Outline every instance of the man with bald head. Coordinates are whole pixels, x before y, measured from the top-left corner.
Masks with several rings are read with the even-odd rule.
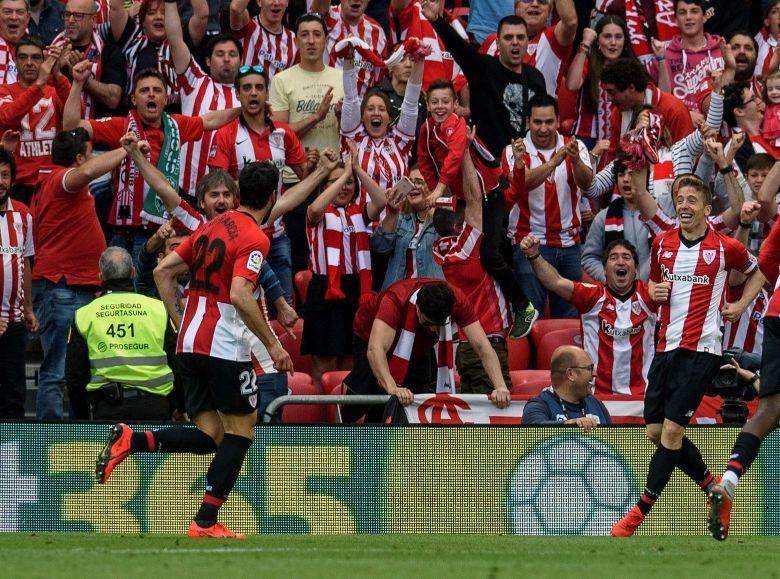
[[[582,348],[566,345],[559,347],[554,351],[551,362],[551,386],[526,404],[523,415],[523,424],[550,425],[577,425],[585,432],[592,432],[599,424],[611,424],[611,419],[605,405],[591,394],[594,375],[594,365],[589,355]]]

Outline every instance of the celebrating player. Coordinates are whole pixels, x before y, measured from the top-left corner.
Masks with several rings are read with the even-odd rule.
[[[223,213],[208,222],[164,259],[155,271],[155,280],[171,317],[178,322],[180,317],[175,306],[177,277],[189,268],[191,280],[177,347],[179,367],[186,384],[186,408],[198,429],[178,427],[135,433],[125,424],[115,424],[97,461],[96,470],[98,482],[104,483],[117,465],[133,452],[185,452],[199,454],[215,453],[207,474],[207,485],[201,506],[189,528],[189,537],[244,538],[217,521],[218,511],[234,485],[254,436],[258,397],[250,355],[250,341],[244,338],[247,330],[259,338],[267,349],[276,369],[283,372],[292,371],[292,360],[279,343],[254,298],[255,285],[269,242],[258,226],[270,209],[278,180],[278,171],[271,162],[256,162],[247,166],[238,177],[242,203],[239,209]]]
[[[685,429],[708,388],[718,373],[721,365],[721,316],[730,321],[737,321],[766,281],[758,270],[755,258],[738,241],[710,229],[706,219],[712,210],[711,191],[700,179],[691,176],[681,178],[674,200],[680,226],[657,236],[652,245],[649,293],[652,300],[659,304],[659,326],[656,354],[649,370],[644,412],[648,437],[658,445],[649,465],[646,486],[637,503],[628,514],[613,526],[612,535],[618,537],[632,536],[668,483],[674,470],[678,466],[705,490],[714,481],[698,449],[685,435]],[[726,304],[719,310],[729,270],[739,270],[748,277],[745,290],[739,302]]]

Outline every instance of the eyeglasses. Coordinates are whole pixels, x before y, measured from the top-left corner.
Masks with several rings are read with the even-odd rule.
[[[239,66],[238,75],[244,75],[252,73],[255,73],[263,75],[265,72],[264,67],[260,65],[256,65],[250,66],[245,65],[240,67]]]
[[[592,373],[595,367],[594,363],[587,366],[571,366],[566,369],[575,369],[586,370]]]
[[[65,11],[63,14],[63,20],[66,21],[71,18],[78,22],[82,21],[86,17],[90,17],[95,15],[95,12],[77,12]]]
[[[757,96],[753,95],[751,98],[746,101],[742,103],[742,107],[744,107],[753,102],[757,100]]]

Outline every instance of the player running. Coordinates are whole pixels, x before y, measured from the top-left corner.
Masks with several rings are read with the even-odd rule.
[[[206,476],[207,484],[202,503],[189,528],[188,537],[245,538],[217,521],[218,512],[234,485],[254,436],[257,413],[258,394],[250,353],[249,331],[265,345],[277,371],[292,372],[292,359],[278,342],[254,296],[257,277],[270,242],[259,227],[272,205],[279,173],[270,161],[249,164],[239,175],[241,208],[223,213],[206,223],[163,260],[155,270],[155,281],[171,318],[179,324],[179,315],[175,307],[177,278],[189,268],[191,280],[177,346],[177,363],[185,385],[186,407],[197,428],[177,426],[154,431],[136,432],[123,423],[114,426],[96,464],[96,475],[99,483],[105,483],[116,466],[134,452],[178,452],[198,454],[215,454]]]
[[[699,179],[693,175],[679,179],[674,197],[675,207],[681,225],[656,237],[651,248],[650,298],[659,305],[659,329],[655,356],[649,370],[644,413],[648,437],[658,445],[649,464],[646,486],[637,503],[628,514],[612,527],[612,536],[631,537],[640,525],[668,483],[677,466],[706,490],[714,481],[698,449],[685,435],[685,428],[721,367],[721,316],[732,322],[738,320],[766,281],[758,269],[755,258],[736,240],[719,233],[709,227],[706,219],[712,210],[710,189]],[[728,274],[734,268],[748,277],[741,301],[725,305],[719,310]]]

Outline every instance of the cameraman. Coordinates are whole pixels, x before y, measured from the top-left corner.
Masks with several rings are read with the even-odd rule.
[[[736,372],[736,388],[742,391],[739,397],[742,400],[752,400],[759,393],[760,385],[760,356],[735,350],[725,351],[723,356],[725,364],[720,367],[721,373],[716,381],[715,395],[726,398],[723,393],[718,391],[717,382],[722,381],[724,371]],[[743,391],[747,384],[752,390]]]

